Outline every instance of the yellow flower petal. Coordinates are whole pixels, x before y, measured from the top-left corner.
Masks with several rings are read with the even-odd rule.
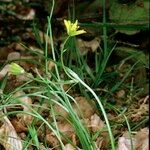
[[[77,32],[76,30],[76,35],[83,34],[87,32],[84,30],[78,30]]]
[[[64,20],[64,23],[66,27],[67,31],[68,35],[69,34],[69,30],[70,26],[69,24],[70,22],[66,20]]]
[[[71,23],[71,21],[70,20],[66,21],[68,20],[64,20],[64,23],[66,27],[67,33],[69,36],[73,36],[85,33],[87,32],[83,30],[78,30],[79,28],[78,24],[78,20],[75,21],[75,23]]]
[[[78,26],[77,27],[78,21],[77,19],[76,21],[73,25],[72,23],[72,30],[75,31],[77,30]]]

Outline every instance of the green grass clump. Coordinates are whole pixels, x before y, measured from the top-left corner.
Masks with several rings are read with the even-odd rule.
[[[106,2],[103,0],[103,22],[99,24],[95,23],[94,26],[102,28],[102,34],[103,49],[100,45],[97,51],[101,51],[94,54],[94,67],[90,66],[87,61],[87,56],[82,56],[76,44],[76,35],[85,33],[85,31],[78,28],[78,21],[70,21],[65,20],[67,35],[59,49],[57,49],[54,43],[53,38],[52,18],[54,6],[54,0],[53,0],[50,14],[47,18],[47,26],[46,35],[50,40],[50,45],[47,37],[45,43],[40,41],[39,31],[36,27],[34,21],[33,28],[37,42],[44,52],[43,54],[33,51],[22,44],[23,47],[27,49],[30,53],[35,55],[41,59],[40,62],[33,60],[29,60],[36,64],[35,75],[30,77],[19,65],[12,63],[14,70],[11,71],[17,76],[21,73],[26,75],[28,77],[28,81],[8,92],[7,91],[1,94],[1,100],[0,111],[4,111],[7,116],[11,118],[21,114],[31,116],[33,119],[31,124],[26,126],[28,130],[26,138],[22,142],[25,150],[30,149],[30,146],[40,150],[43,145],[45,149],[49,149],[49,145],[45,142],[46,138],[40,140],[39,135],[41,131],[45,130],[44,136],[49,131],[53,133],[58,142],[58,147],[63,150],[65,150],[65,146],[64,139],[76,149],[91,150],[97,150],[96,138],[102,135],[100,134],[104,131],[108,132],[109,144],[109,149],[116,150],[117,141],[118,136],[114,132],[115,128],[123,126],[128,130],[131,141],[131,149],[133,150],[132,131],[139,127],[138,125],[132,128],[131,121],[127,115],[127,107],[123,107],[119,105],[113,105],[111,100],[109,101],[110,98],[114,98],[117,91],[121,89],[126,89],[130,95],[129,101],[135,102],[135,98],[132,94],[134,89],[141,91],[133,84],[133,80],[128,82],[127,79],[131,77],[135,68],[139,68],[143,65],[147,65],[144,53],[139,61],[136,57],[141,55],[141,53],[131,49],[130,50],[122,47],[117,46],[116,42],[110,42],[108,34],[108,29],[113,27],[122,29],[122,25],[111,24],[107,23],[106,8]],[[72,89],[79,95],[82,95],[94,102],[96,111],[103,119],[106,125],[104,128],[92,134],[89,128],[83,121],[84,117],[81,111],[81,118],[74,109],[73,105],[75,103],[80,113],[80,106],[78,106],[73,94],[69,94]],[[74,132],[77,137],[78,141],[77,145],[59,129],[59,117],[72,126]],[[119,48],[127,54],[123,60],[117,64],[109,65],[109,59],[114,51],[118,51]],[[118,68],[131,59],[135,60],[131,64],[121,76]],[[124,120],[121,123],[110,119],[107,114],[111,112]],[[1,81],[1,90],[4,91],[6,86],[7,86],[8,74]],[[67,114],[66,118],[55,110],[55,106],[58,106]],[[23,97],[28,97],[37,102],[31,104],[22,101]],[[14,98],[15,93],[23,90],[25,93]],[[53,70],[49,69],[49,64],[50,60],[54,65]],[[111,72],[107,72],[108,66],[115,69]],[[29,110],[21,109],[23,110],[17,110],[17,106],[20,106]],[[69,85],[69,90],[64,90],[64,85]],[[44,110],[49,115],[47,116],[42,115]],[[143,125],[149,118],[145,118],[142,122]],[[7,111],[7,108],[14,108],[11,112]],[[51,55],[49,55],[49,47],[51,50]],[[84,23],[80,25],[87,26]],[[43,105],[47,103],[47,107]],[[87,25],[91,26],[93,25],[89,24]]]

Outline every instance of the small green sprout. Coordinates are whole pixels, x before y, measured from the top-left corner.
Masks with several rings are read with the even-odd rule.
[[[15,63],[12,63],[9,65],[10,69],[11,70],[9,70],[12,75],[19,75],[25,73],[25,71],[22,67]]]
[[[78,20],[75,21],[75,23],[71,23],[71,21],[69,20],[64,20],[64,24],[65,24],[67,30],[67,34],[70,36],[74,36],[85,33],[87,32],[83,30],[78,30],[79,28],[78,24]]]

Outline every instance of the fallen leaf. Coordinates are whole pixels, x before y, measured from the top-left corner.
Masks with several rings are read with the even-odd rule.
[[[109,141],[109,135],[107,131],[103,131],[103,127],[104,129],[105,125],[104,123],[96,113],[95,114],[91,116],[90,121],[88,124],[89,127],[91,128],[92,132],[97,133],[100,131],[101,131],[103,132],[100,132],[100,133],[96,139],[96,144],[97,150],[106,149],[108,149]]]
[[[95,114],[91,116],[91,127],[93,132],[95,132],[103,128],[104,128],[105,123],[104,125],[104,123],[97,114]]]
[[[18,99],[20,100],[21,104],[22,108],[23,106],[23,111],[28,113],[32,113],[31,109],[29,108],[32,106],[30,106],[32,103],[32,99],[29,97],[24,95],[26,94],[22,91],[19,91],[15,93],[14,96],[15,98],[19,97]],[[20,114],[22,113],[18,114],[17,115],[17,116],[19,120],[22,124],[27,125],[31,124],[32,122],[33,117],[31,115],[24,113]],[[21,96],[22,96],[24,97],[20,97]]]
[[[10,70],[10,66],[9,65],[5,65],[1,71],[0,72],[0,79],[2,79],[9,71]]]
[[[17,75],[16,77],[16,81],[20,83],[21,81],[21,83],[27,81],[31,80],[32,77],[33,79],[33,75],[30,73],[25,73],[23,74]]]
[[[60,144],[56,136],[55,136],[51,134],[46,134],[46,140],[47,144],[48,144],[52,147],[58,147]]]
[[[66,137],[72,139],[74,134],[75,134],[74,131],[73,126],[67,122],[66,121],[64,122],[57,122],[58,128],[61,133]],[[61,139],[65,144],[67,142],[65,138],[63,136]],[[54,133],[51,133],[51,135],[55,136]]]
[[[84,118],[88,118],[92,116],[95,112],[94,104],[91,100],[87,100],[85,97],[79,96],[81,97],[77,97],[76,96],[75,101],[77,104],[76,106],[75,102],[73,105],[73,107],[77,114],[81,119],[82,115],[82,113]],[[77,105],[79,106],[79,110],[77,106]]]
[[[67,122],[61,122],[59,123],[58,121],[58,127],[61,133],[62,131],[62,133],[73,132],[74,131],[73,128],[73,126]]]
[[[70,144],[66,144],[65,146],[65,150],[75,150],[75,148]]]
[[[96,150],[100,150],[102,148],[102,144],[104,139],[103,137],[98,137],[96,140]]]
[[[18,19],[25,20],[33,20],[35,16],[35,10],[33,9],[28,9],[28,13],[26,15],[16,14],[15,15]]]
[[[136,133],[136,134],[132,136],[133,148],[133,149],[138,150],[149,150],[149,129],[147,128],[143,128],[145,129],[142,129]],[[129,135],[130,134],[126,133],[121,137],[119,138],[118,145],[118,150],[131,150],[131,138],[130,140]]]
[[[88,101],[86,98],[79,96],[81,97],[76,97],[75,100],[76,103],[72,103],[73,110],[76,112],[79,117],[80,118],[85,117],[83,118],[88,118],[92,116],[90,115],[93,115],[95,111],[94,108],[94,103],[91,102],[93,101],[89,102]],[[61,120],[68,117],[68,112],[65,111],[61,106],[57,105],[56,106],[55,104],[54,109],[57,114],[57,115],[61,115],[56,117],[58,120]]]
[[[26,128],[17,118],[13,118],[12,120],[11,118],[11,122],[15,129],[17,133],[20,132],[27,132],[28,128],[27,130],[27,126]]]
[[[148,128],[144,128],[142,129],[138,132],[137,133],[135,136],[135,138],[137,141],[137,143],[136,150],[149,150],[149,129]]]
[[[80,51],[80,54],[83,55],[87,54],[89,52],[87,51],[94,52],[98,49],[98,48],[100,44],[101,40],[98,38],[94,38],[93,40],[89,41],[85,41],[81,39],[77,39],[77,44]]]
[[[11,60],[20,59],[21,56],[19,52],[12,52],[8,54],[7,59],[7,60]]]
[[[20,138],[18,136],[13,126],[7,117],[8,116],[4,116],[1,120],[2,120],[3,124],[0,128],[0,144],[4,146],[3,147],[6,149],[4,150],[22,150],[23,146],[22,148],[22,143]]]
[[[131,150],[131,140],[129,138],[125,137],[120,137],[118,143],[118,149],[116,150]],[[133,145],[135,148],[135,142],[134,140]],[[133,142],[133,139],[132,140]]]

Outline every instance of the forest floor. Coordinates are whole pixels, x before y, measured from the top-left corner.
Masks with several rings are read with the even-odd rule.
[[[117,0],[99,2],[99,0],[89,1],[78,0],[74,1],[69,0],[56,0],[53,7],[53,1],[31,0],[14,1],[12,0],[0,0],[0,150],[61,150],[73,150],[77,149],[90,150],[148,150],[148,140],[149,131],[148,127],[149,117],[149,51],[149,3],[147,0],[115,1]],[[75,36],[68,37],[64,20],[70,20],[73,24],[77,20],[80,27],[79,30],[85,30],[86,33]]]

